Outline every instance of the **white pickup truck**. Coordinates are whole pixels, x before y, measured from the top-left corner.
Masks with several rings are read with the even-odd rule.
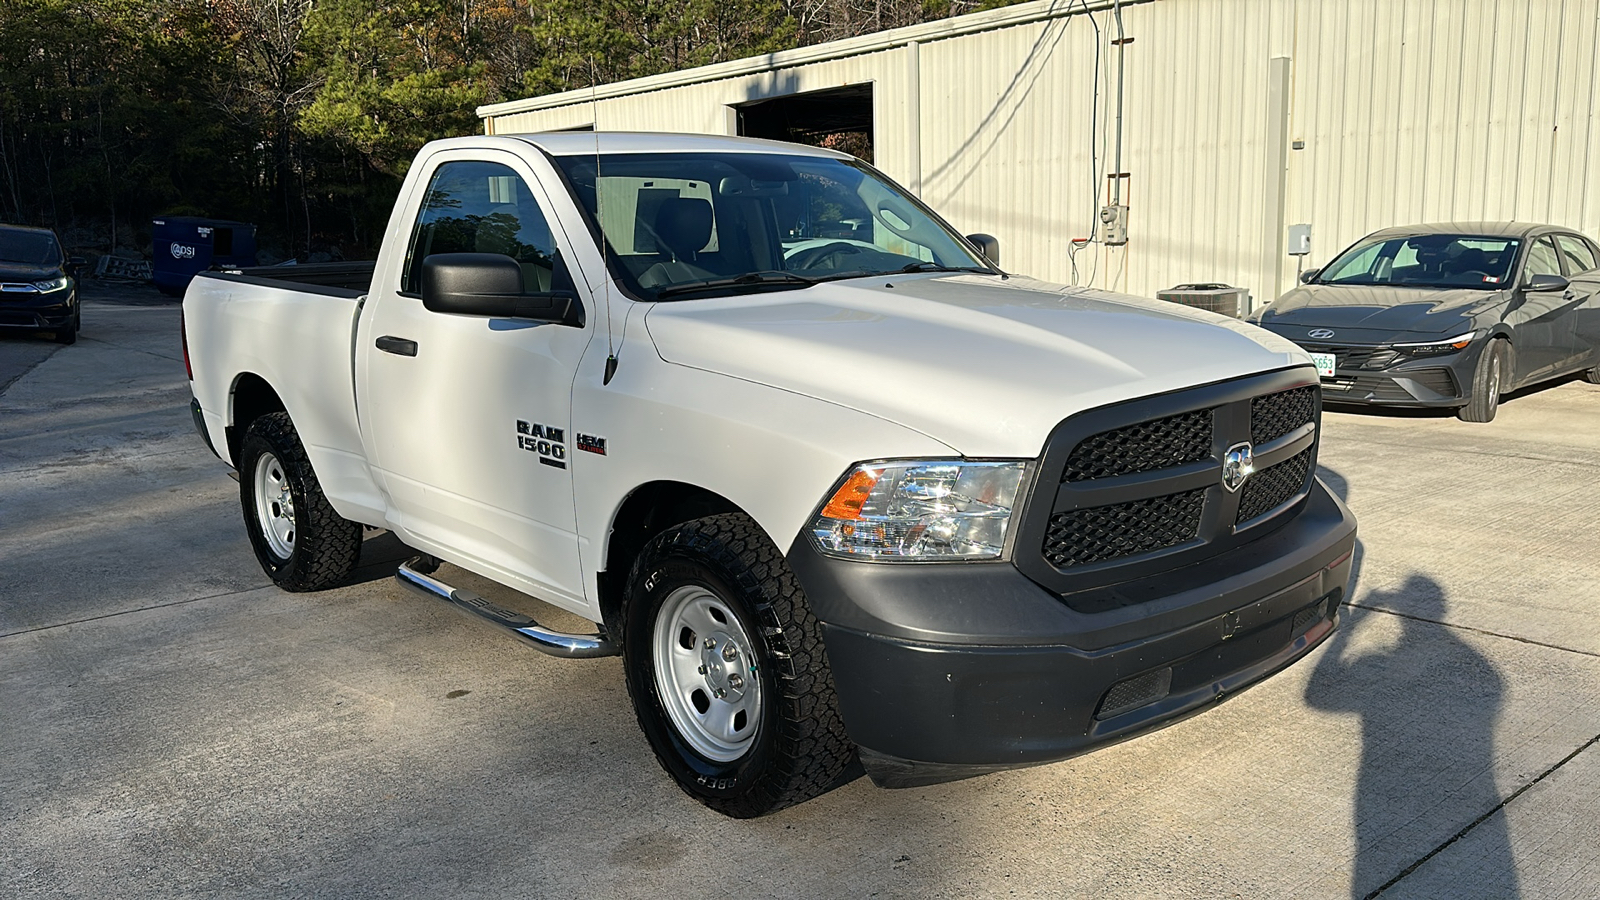
[[[1295,662],[1334,630],[1356,538],[1353,517],[1315,477],[1321,406],[1317,372],[1296,346],[1261,329],[1170,304],[1047,284],[1001,272],[993,238],[961,236],[908,193],[854,157],[796,145],[706,136],[574,133],[456,138],[426,145],[405,179],[375,264],[213,271],[195,278],[184,299],[185,346],[200,434],[239,474],[244,521],[262,568],[286,591],[338,586],[358,561],[364,526],[388,529],[419,553],[396,577],[561,657],[620,655],[637,718],[661,764],[689,794],[729,816],[757,816],[813,797],[865,770],[881,786],[911,786],[1059,760],[1191,715]],[[439,580],[441,560],[596,622],[595,634],[563,634]]]

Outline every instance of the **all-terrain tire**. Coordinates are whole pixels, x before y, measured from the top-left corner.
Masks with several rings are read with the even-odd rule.
[[[663,531],[648,543],[632,566],[622,612],[625,677],[638,720],[660,764],[688,794],[714,810],[738,819],[764,815],[818,796],[860,774],[854,745],[846,735],[819,624],[785,558],[758,524],[743,514],[729,513],[696,519]],[[681,699],[692,695],[709,704],[725,702],[708,696],[726,688],[685,684],[695,678],[692,667],[656,666],[663,653],[708,652],[712,669],[719,671],[723,650],[702,650],[731,635],[750,645],[736,648],[735,660],[747,660],[746,690],[760,691],[749,736],[727,730],[728,742],[703,754],[706,737],[693,726],[674,723],[697,714]],[[708,634],[696,633],[673,617],[684,596],[698,597]]]
[[[358,563],[362,540],[363,526],[340,517],[328,503],[288,414],[280,412],[257,417],[247,428],[241,444],[239,467],[242,512],[253,549],[265,573],[282,589],[293,592],[319,591],[343,584]],[[276,502],[268,496],[261,499],[269,507],[265,516],[258,502],[258,479],[267,468],[275,472],[274,483],[281,485],[289,501],[279,510],[270,508]],[[267,530],[272,520],[286,520],[293,526],[286,536],[269,537]]]
[[[1495,419],[1501,395],[1505,388],[1507,363],[1509,359],[1509,345],[1504,339],[1495,339],[1483,350],[1475,367],[1468,402],[1457,410],[1457,417],[1465,422],[1486,423]]]

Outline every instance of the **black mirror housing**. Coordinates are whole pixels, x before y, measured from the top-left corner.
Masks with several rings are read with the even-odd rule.
[[[576,294],[570,291],[525,293],[522,266],[508,255],[487,253],[445,253],[430,255],[424,259],[421,282],[421,297],[425,309],[441,313],[499,318],[525,319],[578,327],[584,325],[584,310]]]
[[[1302,284],[1310,284],[1320,273],[1320,269],[1309,269],[1301,273],[1298,281]]]
[[[969,241],[991,265],[998,267],[1000,263],[1000,247],[998,239],[994,236],[982,233],[975,233],[966,236]]]
[[[1561,275],[1536,274],[1529,276],[1526,285],[1526,290],[1533,292],[1551,292],[1567,290],[1570,281]]]

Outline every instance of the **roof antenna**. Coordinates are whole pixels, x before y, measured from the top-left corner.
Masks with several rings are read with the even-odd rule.
[[[591,133],[594,141],[595,181],[595,218],[602,221],[600,237],[604,299],[607,315],[606,323],[608,347],[608,355],[605,363],[602,385],[609,385],[617,370],[618,360],[613,339],[613,314],[610,292],[611,275],[608,254],[609,242],[604,232],[603,221],[603,206],[601,198],[601,172],[599,139],[598,135],[597,72],[592,51],[588,59],[591,78]]]

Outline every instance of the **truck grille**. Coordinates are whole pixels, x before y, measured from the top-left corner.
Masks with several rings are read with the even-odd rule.
[[[1036,555],[1018,554],[1015,563],[1038,582],[1064,592],[1109,584],[1205,558],[1254,538],[1269,523],[1282,519],[1308,494],[1314,476],[1321,398],[1315,375],[1305,369],[1292,369],[1094,410],[1063,421],[1050,436],[1028,514],[1018,529],[1018,547],[1037,547]],[[1252,443],[1256,470],[1235,492],[1222,484],[1223,459],[1230,449],[1244,442]]]
[[[1138,423],[1091,436],[1077,444],[1067,462],[1063,477],[1067,481],[1083,481],[1164,469],[1204,459],[1211,454],[1213,430],[1211,410],[1197,410],[1181,414]]]
[[[1206,491],[1200,489],[1124,503],[1052,514],[1044,548],[1045,558],[1058,568],[1089,564],[1172,547],[1198,538]]]
[[[1251,441],[1257,445],[1268,443],[1314,420],[1315,416],[1316,388],[1308,386],[1252,398],[1251,403]]]
[[[1235,520],[1237,524],[1245,523],[1278,507],[1294,498],[1308,481],[1312,462],[1312,451],[1308,449],[1285,461],[1257,472],[1243,485],[1239,508]]]

